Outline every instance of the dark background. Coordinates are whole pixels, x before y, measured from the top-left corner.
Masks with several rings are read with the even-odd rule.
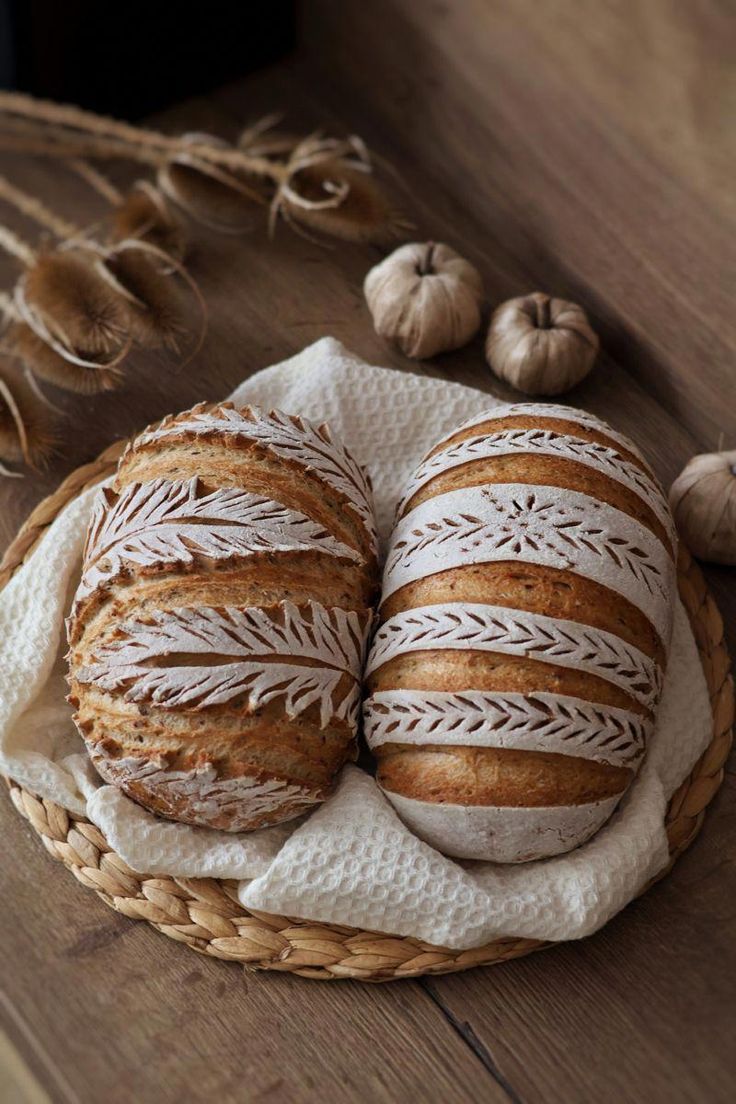
[[[153,0],[131,0],[119,5],[100,0],[0,0],[0,87],[30,92],[37,96],[74,103],[93,110],[133,119],[245,74],[289,52],[294,44],[294,0],[262,0],[258,3],[247,0],[208,0],[204,5],[157,3]]]

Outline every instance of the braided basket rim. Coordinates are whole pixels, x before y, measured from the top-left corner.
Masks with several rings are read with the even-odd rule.
[[[236,897],[237,883],[218,879],[155,877],[139,874],[127,866],[92,823],[6,779],[14,806],[38,834],[52,858],[63,863],[83,885],[95,891],[107,905],[130,918],[145,921],[164,934],[208,956],[240,962],[246,967],[280,971],[323,981],[344,978],[375,982],[460,971],[476,966],[496,964],[547,947],[552,943],[512,937],[494,940],[481,947],[460,951],[434,946],[412,937],[403,937],[244,909]],[[671,860],[650,884],[664,876],[701,830],[706,808],[720,787],[733,738],[734,688],[722,619],[698,565],[681,543],[678,561],[678,588],[693,629],[710,696],[713,718],[712,742],[669,802],[665,820]],[[127,440],[110,445],[96,460],[77,469],[35,507],[8,548],[0,566],[0,591],[28,557],[57,514],[80,493],[113,473]]]

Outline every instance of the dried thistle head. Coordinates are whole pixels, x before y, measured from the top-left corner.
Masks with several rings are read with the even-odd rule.
[[[139,239],[150,243],[177,260],[182,260],[186,251],[186,241],[183,227],[171,210],[165,198],[157,188],[148,181],[142,180],[135,184],[113,212],[110,236],[112,243],[130,239]]]
[[[287,221],[295,222],[309,229],[348,241],[387,244],[405,234],[410,226],[375,179],[366,157],[324,156],[318,151],[311,155],[306,142],[294,153],[289,174],[277,197],[276,204]]]
[[[128,350],[130,343],[124,306],[119,295],[99,273],[89,257],[81,253],[66,251],[56,251],[39,255],[21,278],[16,289],[16,302],[23,319],[62,355],[66,354],[93,365],[121,359]]]
[[[13,462],[23,461],[35,469],[43,466],[53,452],[57,439],[50,410],[21,369],[4,360],[0,364],[0,459]]]
[[[186,297],[176,279],[176,270],[162,267],[160,255],[152,250],[146,251],[145,244],[128,241],[109,251],[104,258],[104,268],[125,297],[129,331],[135,341],[147,348],[167,348],[176,352],[190,327],[189,322],[191,311]]]
[[[41,338],[24,321],[15,321],[10,324],[4,336],[4,344],[13,355],[17,356],[34,375],[63,389],[84,394],[90,394],[112,390],[120,386],[123,380],[123,373],[120,365],[102,366],[92,366],[76,363],[63,356]]]
[[[273,188],[268,182],[244,171],[223,168],[196,156],[184,152],[173,157],[159,170],[158,185],[162,192],[198,222],[220,232],[229,233],[241,233],[252,228],[253,211],[267,204]],[[184,137],[193,144],[203,143],[227,150],[227,143],[208,135],[193,133]]]

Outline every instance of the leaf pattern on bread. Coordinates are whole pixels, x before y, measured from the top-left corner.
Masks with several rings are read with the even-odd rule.
[[[656,478],[649,463],[634,442],[614,429],[607,423],[589,412],[576,408],[551,402],[537,403],[520,402],[511,404],[501,403],[494,407],[471,416],[459,425],[437,443],[437,451],[453,438],[466,431],[487,422],[518,417],[539,422],[541,429],[551,419],[568,422],[586,430],[602,434],[628,452],[635,456],[652,478]]]
[[[370,696],[364,705],[364,723],[367,742],[373,748],[387,742],[422,745],[449,744],[547,751],[589,758],[615,765],[631,766],[643,755],[651,724],[648,719],[629,711],[562,695],[538,692],[523,694],[467,690],[460,692],[389,690]]]
[[[202,495],[199,480],[195,477],[185,483],[162,479],[127,486],[117,497],[110,488],[103,488],[96,504],[87,541],[79,598],[86,596],[134,565],[144,568],[192,564],[197,557],[216,560],[267,552],[315,551],[360,562],[359,554],[337,539],[321,526],[302,514],[265,497],[237,488],[223,488]]]
[[[370,674],[395,657],[415,651],[448,649],[497,651],[589,671],[620,686],[648,708],[658,699],[661,687],[661,670],[651,659],[613,634],[585,625],[504,607],[469,603],[448,603],[417,608],[396,614],[379,627],[372,645],[365,674]]]
[[[364,614],[309,603],[300,607],[286,601],[273,608],[200,607],[153,611],[149,616],[124,622],[109,641],[96,648],[93,661],[77,672],[77,680],[107,691],[122,690],[126,701],[149,702],[164,708],[200,709],[246,695],[250,712],[276,698],[283,698],[286,715],[293,718],[315,704],[320,708],[320,726],[325,728],[333,717],[354,723],[359,699],[358,688],[370,618]],[[335,694],[345,674],[352,680],[350,688],[338,701]]]
[[[368,533],[375,549],[376,537],[370,480],[366,472],[340,441],[335,441],[326,425],[316,425],[304,418],[274,410],[267,412],[250,406],[240,410],[227,404],[213,407],[202,403],[185,414],[165,419],[160,426],[141,435],[136,442],[137,446],[179,435],[234,435],[254,442],[278,456],[295,462],[310,472],[314,473],[343,497],[359,516]]]

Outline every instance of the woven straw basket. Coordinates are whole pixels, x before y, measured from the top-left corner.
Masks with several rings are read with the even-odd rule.
[[[550,945],[527,939],[503,938],[471,950],[459,951],[433,946],[418,940],[245,910],[236,899],[236,883],[215,879],[157,878],[136,873],[111,849],[101,832],[91,823],[9,781],[10,794],[19,813],[29,821],[53,859],[64,863],[83,885],[95,891],[106,904],[130,918],[144,920],[168,936],[206,955],[236,961],[251,967],[287,972],[314,979],[354,978],[371,982],[464,970],[474,966],[496,964]],[[714,732],[709,746],[690,775],[671,798],[666,817],[671,866],[700,831],[706,808],[722,782],[724,764],[731,746],[734,709],[734,691],[721,618],[697,565],[683,548],[678,565],[679,589],[694,631],[711,698]],[[26,521],[0,564],[0,589],[27,558],[46,528],[66,505],[84,489],[113,473],[125,442],[117,442],[95,461],[74,471],[53,494],[41,502]]]

